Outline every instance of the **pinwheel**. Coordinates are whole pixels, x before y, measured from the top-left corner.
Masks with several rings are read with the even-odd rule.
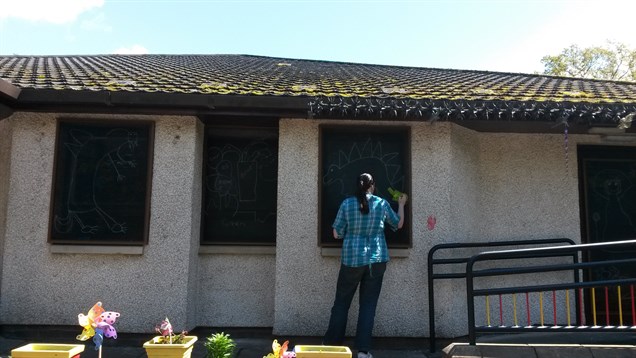
[[[289,343],[289,341],[285,341],[282,346],[280,345],[276,339],[275,339],[272,344],[272,348],[273,352],[268,354],[269,355],[262,357],[265,358],[292,358],[296,356],[294,352],[288,352],[287,350]]]
[[[172,337],[174,332],[172,326],[167,317],[160,324],[155,327],[155,330],[165,338],[165,337],[169,337],[169,343],[172,344]]]
[[[117,333],[113,325],[118,317],[120,316],[120,313],[105,310],[102,306],[102,302],[98,302],[89,310],[87,315],[80,313],[78,316],[79,325],[83,327],[82,333],[75,338],[78,340],[85,341],[92,337],[95,345],[95,350],[99,350],[99,357],[101,357],[101,348],[104,337],[116,339],[117,337]]]

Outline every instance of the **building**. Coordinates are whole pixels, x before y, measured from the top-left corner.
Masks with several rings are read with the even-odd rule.
[[[445,242],[532,239],[567,237],[579,242],[611,241],[636,236],[636,131],[630,124],[636,114],[636,83],[562,78],[537,75],[371,65],[233,55],[108,55],[100,56],[0,56],[0,325],[74,325],[78,315],[100,300],[108,310],[120,311],[119,331],[148,332],[167,314],[176,329],[197,327],[271,327],[278,335],[322,335],[327,326],[339,262],[338,243],[328,236],[337,204],[349,193],[353,176],[365,170],[374,174],[381,195],[388,196],[388,187],[410,193],[405,228],[389,238],[392,256],[378,309],[375,334],[379,336],[427,337],[426,256],[432,245]],[[458,336],[466,333],[462,283],[446,283],[440,289],[438,336]]]

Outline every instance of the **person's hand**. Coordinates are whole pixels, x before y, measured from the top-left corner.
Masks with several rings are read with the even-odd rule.
[[[408,195],[404,193],[402,193],[399,198],[398,201],[399,205],[405,205],[408,200]]]

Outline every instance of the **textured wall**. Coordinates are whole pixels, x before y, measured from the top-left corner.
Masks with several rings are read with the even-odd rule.
[[[445,242],[535,239],[565,237],[580,241],[576,160],[576,143],[598,143],[596,136],[570,136],[567,164],[562,135],[480,133],[448,123],[407,123],[411,126],[412,192],[407,211],[413,221],[413,245],[407,258],[393,258],[390,262],[378,308],[374,334],[381,336],[425,336],[429,334],[428,323],[426,255],[432,246]],[[317,244],[317,221],[319,150],[319,121],[282,120],[280,129],[279,206],[274,332],[278,334],[322,335],[326,328],[334,292],[339,259],[331,257],[322,257]],[[463,281],[439,281],[436,285],[436,319],[438,336],[452,337],[466,334],[466,307]],[[350,316],[348,333],[353,335],[357,314],[356,298]],[[337,123],[363,125],[392,125],[386,122],[342,122]],[[436,217],[436,225],[432,231],[426,226],[428,216]]]
[[[322,335],[325,331],[335,290],[335,285],[339,264],[339,258],[323,257],[317,243],[317,218],[318,188],[319,122],[282,120],[280,126],[279,194],[275,316],[274,333],[279,334]],[[426,306],[421,305],[425,297],[426,275],[426,254],[428,247],[440,237],[445,237],[450,227],[447,220],[440,222],[433,232],[426,231],[426,218],[430,213],[444,217],[448,215],[449,205],[447,180],[450,170],[450,143],[448,136],[450,126],[446,124],[436,125],[413,125],[411,156],[415,161],[412,166],[412,200],[407,206],[408,218],[413,220],[413,247],[408,258],[393,258],[388,267],[378,309],[375,334],[383,336],[425,336]],[[348,332],[353,333],[358,310],[352,307]],[[341,121],[345,125],[387,125],[387,122],[355,122]]]
[[[8,119],[0,120],[0,302],[2,295],[2,278],[5,234],[7,207],[9,190],[10,164],[10,153],[12,133],[12,120]]]
[[[168,315],[176,329],[193,328],[195,323],[188,320],[186,309],[194,304],[197,280],[193,280],[192,270],[197,264],[198,222],[200,211],[200,200],[193,200],[193,193],[200,191],[200,149],[201,127],[195,118],[189,117],[104,116],[68,115],[64,117],[156,120],[151,206],[150,240],[143,255],[54,254],[49,252],[47,237],[56,120],[52,114],[20,113],[11,118],[14,124],[11,154],[12,169],[6,229],[5,246],[4,266],[0,307],[0,324],[77,324],[77,314],[87,310],[100,299],[107,309],[118,311],[123,315],[118,324],[120,331],[149,332],[159,320]]]
[[[274,333],[288,335],[295,333],[310,335],[318,335],[326,325],[325,314],[328,309],[332,278],[336,273],[338,262],[336,258],[323,258],[318,247],[318,153],[319,149],[318,132],[318,121],[281,120],[279,130],[278,214],[277,220],[276,273],[276,291],[274,317]]]
[[[480,167],[479,156],[479,138],[478,134],[471,130],[458,126],[453,126],[451,133],[451,166],[452,170],[451,175],[452,180],[449,182],[451,214],[450,221],[453,227],[453,235],[447,239],[450,241],[472,241],[477,234],[474,228],[479,225],[478,218],[479,209],[480,175],[479,171]]]
[[[200,256],[200,268],[197,322],[199,326],[216,327],[272,327],[274,314],[275,278],[275,256],[271,255],[208,254]]]
[[[429,243],[426,252],[435,245],[443,243],[456,242],[473,242],[479,236],[475,229],[478,225],[480,179],[479,170],[479,134],[473,131],[459,126],[451,126],[449,132],[449,146],[442,150],[450,152],[449,165],[449,170],[446,177],[437,178],[444,186],[447,195],[444,199],[449,208],[446,216],[437,216],[437,222],[448,227],[447,232],[442,235],[437,234],[434,241]],[[465,334],[465,311],[466,301],[465,296],[457,293],[464,290],[465,283],[461,280],[441,281],[436,281],[435,288],[436,335],[441,336],[457,336]],[[446,252],[438,252],[436,258],[440,258]],[[430,335],[427,327],[425,335]],[[437,229],[433,229],[432,233],[436,233]],[[453,270],[460,269],[456,265]],[[428,304],[427,309],[428,320]]]
[[[576,148],[577,144],[599,144],[598,136],[584,135],[570,136],[567,156],[565,151],[563,134],[510,134],[480,133],[453,126],[453,165],[454,171],[451,183],[452,191],[453,234],[442,241],[477,242],[501,240],[517,240],[565,237],[580,243],[580,227]],[[436,280],[436,328],[438,336],[450,337],[466,335],[465,286],[461,280]],[[487,284],[501,286],[511,283],[513,278],[498,278],[476,282],[477,288]],[[484,302],[477,302],[476,312],[478,325],[486,323]],[[527,284],[548,283],[545,276],[527,275],[524,279]],[[506,310],[504,321],[510,323],[512,319],[512,301],[509,297],[503,302]],[[530,304],[535,319],[539,313],[537,297]],[[570,279],[569,273],[550,277],[554,282]],[[485,249],[464,250],[461,254],[472,255]],[[561,323],[565,321],[565,312],[559,308],[558,317]],[[492,313],[492,322],[499,323],[499,317]],[[492,302],[490,307],[494,310],[498,303]],[[559,294],[558,299],[563,302],[563,295]]]
[[[568,158],[567,163],[563,145],[563,135],[555,134],[481,134],[480,166],[481,176],[480,207],[482,208],[479,229],[482,237],[487,237],[492,239],[541,238],[548,236],[567,237],[578,240],[580,236],[579,215],[578,208],[579,204],[575,138],[570,138]]]
[[[0,324],[76,324],[77,314],[88,309],[96,300],[102,300],[107,308],[123,313],[118,327],[125,332],[149,332],[156,322],[168,314],[176,329],[192,329],[195,325],[221,327],[273,327],[276,335],[322,335],[326,330],[340,258],[322,256],[318,242],[319,124],[336,122],[283,119],[280,123],[277,239],[276,254],[198,254],[201,205],[203,125],[193,117],[147,116],[65,116],[83,118],[142,119],[155,121],[155,145],[151,205],[150,241],[142,255],[103,255],[50,253],[47,237],[56,118],[49,114],[19,113],[0,123],[0,206],[0,215],[5,202],[7,209],[6,224],[0,226],[4,247],[0,285]],[[443,242],[564,237],[580,240],[576,143],[599,143],[598,136],[570,136],[567,162],[561,135],[480,133],[448,123],[400,123],[411,127],[411,199],[407,207],[407,220],[412,220],[412,244],[407,257],[394,257],[389,264],[377,313],[376,336],[428,336],[428,321],[426,263],[429,248]],[[438,336],[465,335],[465,305],[463,281],[442,281],[436,286]],[[396,125],[390,122],[338,121],[344,125]],[[354,331],[358,305],[354,302],[350,316],[349,334]],[[437,218],[435,229],[426,228],[429,215]]]

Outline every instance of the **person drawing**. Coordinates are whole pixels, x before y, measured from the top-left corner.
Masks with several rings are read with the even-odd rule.
[[[341,204],[333,225],[333,234],[335,239],[343,239],[341,262],[334,301],[327,331],[322,342],[327,345],[342,345],[346,329],[348,313],[353,297],[360,284],[359,309],[355,343],[359,358],[372,358],[370,351],[376,308],[389,255],[384,233],[385,222],[394,231],[403,227],[404,219],[404,207],[408,198],[406,194],[402,194],[399,198],[398,214],[394,211],[386,200],[374,195],[375,185],[373,178],[369,173],[362,173],[357,179],[356,184],[357,190],[356,195],[345,199]]]

